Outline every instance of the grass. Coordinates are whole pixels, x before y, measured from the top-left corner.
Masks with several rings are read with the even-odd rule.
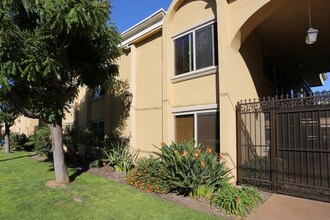
[[[44,185],[49,180],[54,179],[54,174],[51,163],[39,162],[31,159],[28,153],[24,152],[15,152],[8,155],[0,152],[0,220],[15,219],[78,219],[166,219],[217,219],[216,217],[200,212],[189,209],[142,192],[129,186],[86,173],[78,177],[74,181],[64,188],[49,188]],[[70,174],[74,173],[71,169]]]

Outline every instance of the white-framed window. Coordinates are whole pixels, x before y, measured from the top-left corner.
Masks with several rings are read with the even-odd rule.
[[[197,143],[199,143],[206,147],[211,147],[215,153],[219,151],[219,112],[215,109],[211,110],[192,111],[186,112],[174,113],[174,127],[175,143],[181,144],[185,142],[194,140]]]
[[[105,95],[105,88],[104,90],[103,86],[99,85],[95,87],[93,91],[92,96],[94,98],[100,97]]]
[[[104,121],[91,121],[91,125],[92,131],[96,136],[97,134],[98,139],[100,140],[104,140]]]
[[[216,68],[216,52],[215,48],[216,38],[215,24],[213,21],[205,24],[182,34],[174,38],[173,39],[173,54],[174,58],[173,63],[174,63],[173,78],[194,74],[197,74],[206,70],[213,72]]]
[[[74,128],[74,124],[72,121],[71,123],[67,123],[65,124],[65,128],[64,132],[68,132],[73,130]]]

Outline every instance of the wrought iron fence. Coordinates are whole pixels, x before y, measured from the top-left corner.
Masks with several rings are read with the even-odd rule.
[[[322,93],[301,94],[271,97],[242,101],[237,104],[237,132],[238,174],[238,183],[254,185],[265,190],[326,201],[330,201],[330,92],[320,92]]]

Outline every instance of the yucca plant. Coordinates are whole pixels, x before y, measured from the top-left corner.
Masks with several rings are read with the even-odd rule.
[[[170,145],[162,144],[162,148],[158,148],[160,152],[155,152],[164,162],[168,172],[167,174],[171,184],[181,193],[185,195],[196,196],[200,196],[201,186],[211,189],[215,189],[227,183],[230,179],[229,174],[230,170],[225,165],[225,161],[221,159],[208,148],[204,151],[202,146],[200,145],[195,146],[195,142],[189,142],[179,145],[173,143]],[[205,196],[206,190],[205,192],[203,196]]]
[[[111,166],[114,167],[117,172],[118,172],[122,171],[126,173],[133,168],[135,162],[137,158],[139,151],[122,144],[121,142],[113,143],[106,142],[105,144],[105,148],[102,148],[103,156],[103,157],[102,161],[107,163],[107,166]]]

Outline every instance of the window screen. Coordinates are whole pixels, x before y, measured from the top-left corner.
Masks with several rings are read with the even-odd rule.
[[[193,70],[193,37],[192,33],[190,33],[175,40],[175,65],[176,75],[179,75],[183,73],[189,72]]]
[[[176,139],[176,143],[180,144],[186,142],[186,141],[190,141],[194,139],[194,115],[186,115],[182,116],[176,116],[175,119],[175,123]]]
[[[206,147],[211,147],[213,150],[213,152],[217,152],[219,148],[219,129],[217,113],[207,113],[205,114],[199,114],[197,118],[198,130],[198,135],[197,139],[199,143]]]
[[[213,54],[214,54],[213,49],[213,26],[207,26],[207,27],[200,29],[195,32],[196,42],[195,40],[196,54],[196,70],[206,67],[214,65],[214,61]]]

